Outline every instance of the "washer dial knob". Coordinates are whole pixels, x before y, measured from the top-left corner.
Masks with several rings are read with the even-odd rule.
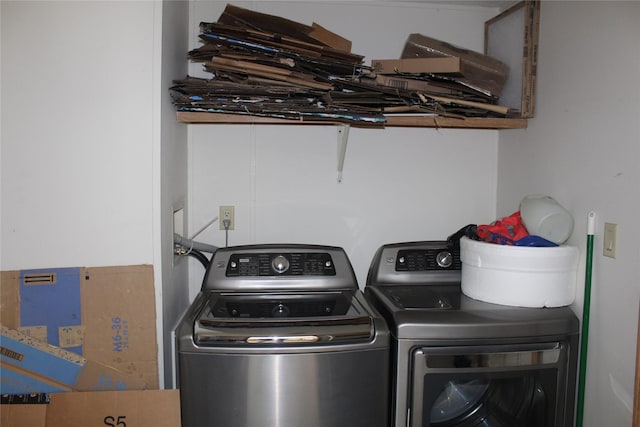
[[[448,251],[440,251],[436,256],[436,261],[439,267],[444,268],[448,268],[452,266],[453,262],[453,255]]]
[[[272,269],[277,273],[281,274],[285,272],[289,269],[290,265],[289,261],[286,257],[282,255],[278,255],[272,259],[271,266],[272,264]]]
[[[289,308],[283,304],[279,304],[272,308],[272,316],[275,317],[288,317],[290,312]]]

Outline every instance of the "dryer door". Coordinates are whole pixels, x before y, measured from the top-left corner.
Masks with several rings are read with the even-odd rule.
[[[411,427],[429,426],[438,427],[530,427],[557,427],[565,425],[565,417],[570,417],[565,411],[567,375],[567,349],[565,343],[555,342],[542,344],[514,346],[422,348],[414,350],[412,360],[413,368],[409,414]]]

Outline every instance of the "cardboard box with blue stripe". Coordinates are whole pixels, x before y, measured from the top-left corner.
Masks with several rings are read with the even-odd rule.
[[[77,390],[132,390],[158,387],[155,305],[152,265],[110,267],[41,269],[2,272],[0,291],[2,333],[1,382],[2,393],[15,392],[47,392]],[[22,361],[11,356],[22,355]]]

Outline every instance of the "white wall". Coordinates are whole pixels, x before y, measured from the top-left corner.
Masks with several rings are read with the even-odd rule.
[[[492,221],[495,217],[497,152],[497,131],[414,129],[351,129],[344,168],[344,181],[336,183],[337,131],[333,126],[195,125],[190,127],[189,181],[190,232],[197,230],[218,214],[218,205],[236,206],[236,230],[229,232],[229,244],[288,242],[336,245],[344,247],[353,262],[360,285],[364,286],[368,267],[377,248],[384,243],[425,239],[443,239],[467,223]],[[376,58],[398,58],[408,35],[414,32],[432,36],[471,49],[483,51],[484,20],[498,14],[495,9],[443,5],[437,6],[414,3],[362,2],[269,2],[237,3],[242,6],[309,24],[315,22],[353,41],[353,53],[364,55],[367,63]],[[226,2],[194,2],[191,17],[192,47],[199,46],[197,38],[199,21],[216,21]],[[225,237],[217,222],[198,238],[219,247],[225,245]],[[199,290],[203,269],[194,263],[191,280],[192,295]],[[191,65],[192,74],[211,76],[200,71],[201,64]]]
[[[544,2],[542,7],[537,114],[526,130],[488,131],[415,129],[351,130],[343,184],[335,183],[336,135],[333,127],[189,126],[189,226],[192,233],[215,215],[219,204],[236,204],[237,230],[230,233],[231,244],[276,241],[324,243],[346,246],[361,281],[378,244],[409,239],[440,239],[467,222],[482,222],[513,211],[524,193],[541,192],[553,195],[576,216],[576,230],[570,242],[584,250],[586,212],[596,210],[599,218],[594,274],[585,426],[630,425],[640,276],[638,240],[640,170],[639,13],[639,2]],[[158,7],[154,2],[44,2],[1,1],[0,269],[159,263],[166,245],[159,243],[158,221],[167,229],[166,211],[184,197],[184,183],[177,182],[180,168],[158,153],[157,66]],[[422,32],[474,50],[482,50],[482,22],[495,13],[482,8],[422,5],[415,3],[344,3],[248,2],[239,4],[308,23],[314,21],[354,41],[354,52],[373,58],[398,56],[408,32]],[[226,2],[191,2],[189,46],[197,46],[197,22],[216,19]],[[619,223],[620,237],[617,260],[601,257],[603,222]],[[170,272],[164,293],[182,301],[167,309],[174,315],[187,300],[176,287],[181,273]],[[210,244],[224,244],[224,233],[209,228],[201,237]],[[178,146],[163,142],[164,155],[187,156]],[[159,189],[159,161],[172,170]],[[201,272],[194,265],[191,281],[192,294],[198,288]],[[182,61],[176,47],[162,52],[171,61]],[[179,140],[185,131],[179,127],[160,131]],[[168,185],[174,185],[163,201],[156,200]],[[582,298],[579,294],[575,309],[580,314]],[[180,11],[171,12],[180,23]]]
[[[217,213],[218,205],[236,205],[236,230],[229,233],[229,244],[288,242],[336,245],[344,247],[350,257],[362,286],[375,250],[384,243],[425,239],[444,239],[462,226],[480,219],[487,221],[494,217],[496,174],[495,132],[415,130],[351,130],[342,184],[336,182],[336,129],[332,127],[284,127],[262,126],[250,127],[220,126],[215,128],[196,126],[191,129],[190,166],[191,179],[190,206],[192,214],[191,225],[196,229]],[[216,224],[202,234],[203,241],[224,246],[224,234]],[[196,276],[201,281],[201,267]]]
[[[188,302],[184,287],[185,264],[171,265],[171,209],[184,202],[193,231],[201,226],[201,218],[210,219],[222,202],[238,205],[238,230],[231,235],[232,243],[267,241],[307,241],[345,245],[356,260],[361,281],[375,247],[387,241],[420,238],[442,238],[453,229],[478,217],[493,218],[497,133],[493,131],[418,130],[352,131],[343,184],[335,184],[336,135],[333,127],[299,129],[292,127],[192,127],[190,145],[184,144],[185,126],[173,123],[166,90],[172,78],[180,77],[186,62],[185,33],[196,46],[198,20],[215,20],[227,2],[190,2],[189,34],[184,28],[185,4],[180,2],[116,1],[67,2],[57,1],[4,1],[0,3],[2,49],[0,247],[0,269],[14,269],[154,263],[156,281],[159,343],[165,342],[172,323]],[[398,56],[408,32],[421,32],[427,26],[451,42],[478,50],[482,48],[482,22],[494,13],[482,8],[424,7],[416,4],[342,3],[251,2],[238,3],[310,23],[314,20],[354,40],[354,50],[369,58]],[[229,185],[207,186],[210,172],[231,169],[232,184],[239,179],[235,166],[259,158],[249,169],[254,184],[228,196]],[[293,206],[285,217],[285,234],[271,224],[281,201],[307,190],[321,194],[319,201],[308,196],[288,202]],[[186,147],[193,153],[205,153],[199,169],[186,174]],[[466,169],[478,155],[484,161],[480,180],[472,179],[475,172]],[[284,175],[277,163],[279,150],[295,161]],[[244,155],[229,162],[217,152],[246,148]],[[199,199],[190,204],[185,188],[187,175]],[[261,183],[280,185],[284,181],[294,185],[283,194]],[[398,225],[391,224],[385,219],[399,209],[403,212]],[[460,199],[470,196],[475,203],[472,211]],[[300,164],[309,180],[298,182]],[[451,216],[440,207],[451,199]],[[314,223],[331,228],[326,237]],[[377,187],[388,193],[378,200],[380,192],[371,193]],[[220,232],[210,239],[220,245]],[[387,139],[398,139],[397,148]],[[314,172],[306,174],[307,164]]]
[[[155,277],[159,364],[163,366],[163,315],[160,230],[161,214],[160,148],[161,92],[165,93],[169,82],[161,82],[162,9],[160,3],[147,1],[121,2],[1,1],[0,5],[2,18],[1,209],[0,266],[1,270],[57,267],[153,264]],[[183,294],[186,301],[186,269],[183,269]],[[180,63],[184,64],[185,41],[181,47]],[[167,193],[172,194],[176,191],[167,185]],[[185,23],[181,29],[186,37]],[[186,194],[186,176],[183,185]]]
[[[2,257],[0,265],[3,270],[54,267],[141,264],[153,264],[153,207],[152,182],[153,108],[156,89],[153,84],[154,2],[72,2],[2,1],[2,92],[1,237]]]
[[[501,131],[499,144],[498,215],[509,213],[525,193],[545,193],[553,196],[571,211],[577,221],[570,244],[580,247],[582,258],[575,311],[580,315],[583,303],[587,213],[594,210],[597,214],[591,300],[586,399],[584,425],[588,427],[631,425],[640,283],[640,231],[637,222],[640,217],[640,86],[638,82],[640,71],[640,3],[603,1],[575,2],[542,2],[539,54],[537,106],[536,117],[529,121],[528,130]],[[604,222],[618,223],[619,240],[616,260],[602,256]]]
[[[164,382],[166,387],[173,387],[173,358],[171,334],[185,308],[189,304],[188,281],[188,262],[184,259],[174,259],[173,248],[173,211],[179,209],[187,210],[187,166],[187,126],[176,121],[176,113],[168,89],[174,79],[184,77],[187,72],[187,62],[184,55],[188,47],[188,27],[189,6],[188,1],[162,0],[162,34],[161,83],[158,89],[159,107],[161,111],[161,143],[159,149],[153,154],[161,159],[156,163],[161,166],[154,171],[154,183],[158,186],[159,201],[155,215],[160,217],[160,244],[153,245],[156,252],[154,258],[161,261],[161,270],[156,285],[161,302],[162,322],[162,333],[164,344]],[[184,230],[176,230],[179,234],[184,235]]]

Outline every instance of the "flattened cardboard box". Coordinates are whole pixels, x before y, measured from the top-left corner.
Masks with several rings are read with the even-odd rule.
[[[122,427],[126,426],[149,427],[179,427],[181,423],[180,418],[179,390],[146,390],[142,391],[90,392],[73,392],[50,395],[50,404],[20,404],[2,405],[0,423],[4,427],[59,427],[82,426],[101,426]]]
[[[7,394],[12,395],[38,393],[47,393],[71,391],[94,391],[136,389],[146,388],[141,380],[110,367],[87,359],[77,354],[60,348],[23,334],[4,326],[0,326],[0,391],[3,395]]]
[[[155,300],[152,266],[148,265],[131,266],[40,269],[2,272],[0,279],[0,322],[27,335],[78,354],[92,361],[106,365],[133,376],[150,388],[158,388]]]
[[[487,91],[494,96],[500,96],[509,74],[509,67],[500,61],[489,56],[419,34],[411,34],[406,41],[401,57],[402,59],[413,58],[424,58],[455,57],[460,58],[464,72],[464,78],[458,79],[464,83],[479,90]]]
[[[375,84],[393,88],[403,91],[413,91],[420,92],[431,95],[434,95],[459,97],[460,91],[456,89],[438,85],[428,81],[391,75],[384,75],[378,74],[374,80]]]
[[[371,65],[375,72],[379,74],[394,74],[401,73],[420,74],[424,73],[443,74],[454,74],[459,75],[463,72],[462,65],[460,58],[454,57],[440,57],[438,58],[417,58],[395,59],[375,59],[371,61]]]

